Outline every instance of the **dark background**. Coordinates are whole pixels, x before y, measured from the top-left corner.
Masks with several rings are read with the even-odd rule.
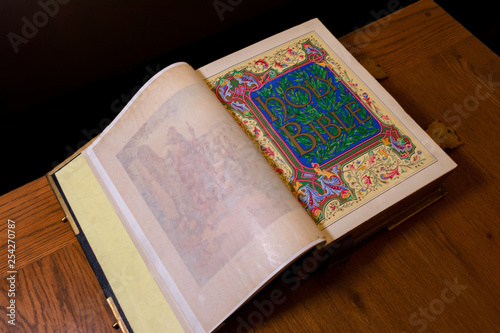
[[[173,62],[184,61],[197,68],[230,53],[312,18],[318,17],[337,38],[416,1],[410,0],[377,0],[366,2],[265,0],[172,0],[166,1],[140,0],[42,0],[38,1],[4,0],[0,5],[0,146],[2,179],[0,185],[0,195],[42,176],[103,130],[133,95],[152,75]],[[435,1],[499,55],[499,20],[494,8],[484,0],[469,2]]]

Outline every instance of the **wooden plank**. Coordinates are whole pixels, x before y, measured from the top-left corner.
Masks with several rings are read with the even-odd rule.
[[[2,310],[2,320],[0,320],[0,332],[113,332],[112,326],[115,321],[104,295],[78,243],[73,243],[53,252],[21,269],[15,275],[15,296],[9,297],[10,281],[4,278],[0,282],[0,297],[3,310],[12,298],[15,303],[15,326],[8,323],[9,318]]]
[[[360,58],[369,54],[383,66],[389,75],[393,75],[406,68],[408,63],[417,63],[424,60],[428,57],[441,51],[472,35],[439,6],[430,0],[423,0],[409,6],[386,17],[376,21],[339,39],[355,57]]]
[[[76,238],[69,225],[60,221],[65,216],[45,177],[42,177],[0,197],[0,255],[0,277],[4,278],[8,269],[7,255],[8,219],[15,221],[15,239],[15,269],[18,270],[69,244],[77,242]]]
[[[473,139],[478,129],[487,128],[494,124],[498,124],[500,103],[498,96],[500,81],[500,59],[483,44],[473,37],[468,37],[448,48],[417,63],[410,61],[406,64],[406,68],[382,81],[382,85],[394,96],[407,112],[424,128],[435,119],[440,120],[456,130],[461,135],[465,135],[462,139],[470,142],[477,149],[481,149],[481,141]],[[484,154],[481,158],[488,158],[492,154]]]

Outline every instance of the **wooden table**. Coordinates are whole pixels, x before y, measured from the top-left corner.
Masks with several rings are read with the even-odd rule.
[[[455,127],[465,145],[448,152],[459,166],[445,181],[449,195],[393,230],[372,241],[354,253],[346,264],[333,269],[316,271],[298,285],[285,283],[278,278],[230,319],[222,332],[320,332],[498,332],[500,328],[500,240],[499,140],[494,138],[500,129],[500,59],[431,0],[423,0],[346,36],[340,39],[356,57],[370,56],[379,61],[390,76],[381,83],[424,129],[435,118]],[[114,318],[69,225],[61,221],[64,215],[46,180],[42,178],[0,197],[0,276],[0,297],[1,303],[0,332],[100,332],[113,331]],[[15,222],[15,266],[7,267],[7,243],[9,219]],[[6,308],[15,299],[15,327],[9,324]],[[270,306],[268,300],[276,289],[283,293],[279,303]],[[11,275],[8,271],[16,271],[15,281],[6,279]]]

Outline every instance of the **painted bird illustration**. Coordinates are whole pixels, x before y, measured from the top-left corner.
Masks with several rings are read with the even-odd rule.
[[[396,140],[391,136],[390,135],[389,139],[385,138],[381,140],[385,143],[383,144],[389,145],[399,153],[401,154],[405,152],[409,151],[413,148],[410,142],[407,138],[399,138]]]

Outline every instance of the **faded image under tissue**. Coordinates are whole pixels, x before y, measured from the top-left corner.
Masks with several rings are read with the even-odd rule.
[[[120,162],[196,281],[200,287],[208,281],[243,247],[259,232],[281,216],[289,212],[292,208],[277,202],[279,197],[270,183],[263,180],[261,175],[253,166],[255,159],[264,159],[252,146],[229,140],[242,134],[237,125],[227,126],[200,124],[205,119],[193,119],[184,115],[187,111],[180,106],[185,99],[195,95],[204,87],[197,85],[192,85],[180,91],[159,108],[116,156]],[[171,126],[181,122],[182,126]],[[246,223],[234,223],[239,220]],[[185,116],[185,121],[179,122]]]

